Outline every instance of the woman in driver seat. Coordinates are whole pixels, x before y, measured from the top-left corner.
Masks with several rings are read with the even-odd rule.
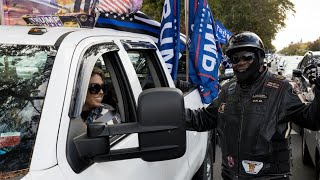
[[[85,103],[82,110],[81,117],[83,120],[87,125],[93,122],[104,122],[108,124],[117,124],[121,123],[120,116],[112,106],[107,104],[102,103],[102,101],[105,94],[106,96],[107,90],[107,85],[105,82],[105,78],[104,73],[101,69],[97,68],[94,68],[91,75],[90,79],[87,93]]]

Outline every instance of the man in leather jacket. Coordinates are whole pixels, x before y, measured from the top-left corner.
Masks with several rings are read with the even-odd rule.
[[[293,122],[301,126],[312,130],[316,130],[320,129],[320,79],[318,74],[316,78],[310,74],[310,78],[313,78],[316,86],[315,93],[315,99],[310,103],[306,103],[303,99],[298,86],[292,82],[290,82],[283,77],[269,72],[263,64],[263,60],[265,56],[264,46],[260,38],[255,34],[251,32],[242,32],[231,37],[227,48],[226,53],[233,65],[234,72],[236,77],[222,87],[221,91],[216,99],[208,107],[197,110],[187,110],[187,128],[198,131],[205,131],[216,127],[218,132],[221,136],[220,142],[222,154],[222,176],[225,180],[234,179],[289,179],[291,162],[290,161],[291,156],[290,147],[290,122]]]

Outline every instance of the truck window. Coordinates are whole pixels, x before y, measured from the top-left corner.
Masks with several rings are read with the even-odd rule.
[[[26,174],[29,168],[38,128],[40,120],[48,83],[50,78],[51,72],[55,57],[56,51],[54,47],[48,46],[20,45],[12,45],[0,44],[0,103],[0,176],[5,179]]]
[[[83,161],[78,154],[73,141],[73,138],[82,134],[86,133],[86,125],[90,123],[103,122],[109,125],[136,121],[135,103],[132,91],[119,57],[116,51],[99,54],[96,49],[110,48],[104,44],[99,45],[95,45],[87,50],[82,58],[74,91],[75,91],[75,107],[70,111],[75,111],[79,108],[80,112],[76,117],[71,118],[68,135],[67,146],[67,158],[71,167],[75,172],[79,172],[91,165],[90,163],[83,163]],[[125,134],[120,136],[113,136],[109,138],[111,147],[127,136]],[[97,53],[92,53],[91,51],[95,51]]]
[[[169,83],[167,83],[163,72],[156,55],[154,50],[138,50],[140,51],[134,50],[130,50],[128,51],[127,52],[129,57],[135,69],[135,70],[140,82],[140,84],[143,90],[151,88],[160,87],[167,87]]]

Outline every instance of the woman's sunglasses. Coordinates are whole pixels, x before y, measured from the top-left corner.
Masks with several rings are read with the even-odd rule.
[[[105,84],[99,85],[101,84],[91,83],[93,84],[89,84],[88,89],[89,93],[92,94],[97,94],[102,90],[105,95],[107,91],[107,85]]]
[[[230,58],[230,62],[233,64],[235,64],[239,63],[241,59],[245,61],[250,61],[255,59],[255,54],[251,52],[239,52],[241,53],[236,53],[235,55]]]

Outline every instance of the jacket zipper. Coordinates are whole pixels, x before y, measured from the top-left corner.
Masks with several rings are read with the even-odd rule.
[[[240,173],[240,169],[242,164],[240,161],[240,152],[241,144],[242,132],[242,128],[244,117],[244,106],[245,104],[242,92],[241,91],[240,101],[242,105],[241,112],[241,117],[240,128],[239,132],[238,147],[238,173]]]

